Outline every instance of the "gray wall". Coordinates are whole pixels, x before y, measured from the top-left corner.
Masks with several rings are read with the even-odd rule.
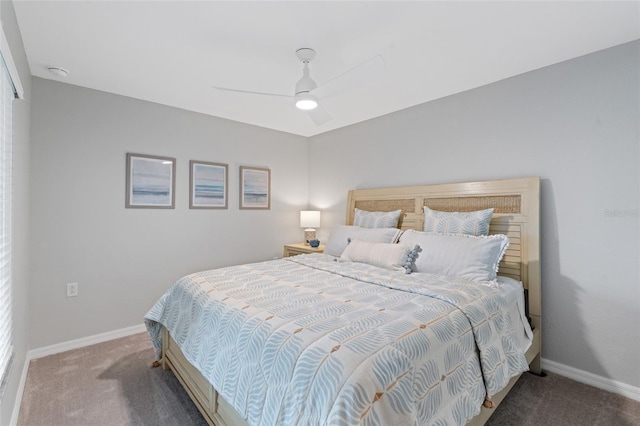
[[[283,244],[302,239],[298,211],[308,207],[308,145],[305,138],[44,79],[33,78],[31,175],[31,259],[32,265],[30,309],[31,322],[30,347],[36,348],[140,324],[147,310],[174,281],[187,273],[229,265],[270,259],[282,255]],[[176,209],[125,209],[125,156],[127,152],[177,157]],[[229,210],[189,210],[189,163],[191,159],[229,163]],[[270,167],[272,175],[272,208],[267,211],[238,210],[239,165]],[[70,282],[79,282],[79,297],[66,299],[66,284]]]
[[[12,2],[2,1],[0,5],[0,19],[25,92],[25,99],[14,101],[13,106],[14,149],[13,156],[13,182],[14,186],[13,199],[12,255],[13,295],[13,333],[15,355],[13,365],[5,393],[0,404],[0,425],[9,425],[28,347],[29,320],[28,315],[29,279],[29,258],[28,254],[29,232],[29,180],[31,77]]]
[[[640,42],[633,42],[355,125],[313,137],[310,141],[310,205],[325,209],[320,237],[325,239],[331,224],[344,222],[347,189],[535,176],[541,176],[543,306],[543,358],[638,387],[640,383],[638,356],[640,345],[639,201],[640,191],[639,107],[640,91]]]

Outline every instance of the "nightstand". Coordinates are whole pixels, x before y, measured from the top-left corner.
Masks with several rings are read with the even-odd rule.
[[[303,243],[296,243],[294,244],[288,244],[284,245],[283,257],[296,256],[294,255],[313,253],[323,253],[324,249],[324,245],[319,245],[316,249]]]

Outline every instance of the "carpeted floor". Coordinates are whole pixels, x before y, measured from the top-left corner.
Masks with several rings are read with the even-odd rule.
[[[172,426],[182,425],[207,426],[206,422],[172,373],[158,368],[150,368],[154,355],[150,341],[146,332],[91,346],[32,360],[29,369],[18,420],[18,426],[88,426],[127,425]]]
[[[544,377],[539,377],[532,374],[525,373],[520,379],[486,424],[486,426],[512,425],[527,426],[640,426],[640,402],[635,401],[591,386],[576,382],[565,377],[549,373]]]
[[[149,368],[154,356],[146,332],[127,337],[38,359],[31,361],[18,421],[18,426],[108,426],[113,425],[194,426],[207,425],[173,374],[160,368]],[[623,426],[640,425],[640,403],[552,374],[544,378],[525,373],[486,425],[533,426],[585,426],[590,425]]]

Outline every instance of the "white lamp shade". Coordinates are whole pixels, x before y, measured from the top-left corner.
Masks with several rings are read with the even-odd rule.
[[[321,213],[320,211],[300,211],[300,227],[307,228],[316,228],[320,227]]]

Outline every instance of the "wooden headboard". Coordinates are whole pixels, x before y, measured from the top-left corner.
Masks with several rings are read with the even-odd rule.
[[[349,191],[347,207],[347,225],[353,224],[355,208],[370,211],[383,211],[402,210],[399,227],[405,229],[423,230],[424,219],[423,206],[427,206],[433,210],[463,212],[494,208],[494,212],[490,224],[490,234],[506,234],[510,240],[510,245],[499,267],[499,275],[511,277],[521,281],[527,292],[528,312],[535,328],[540,328],[541,302],[541,289],[539,229],[539,177],[475,182],[354,190]]]

